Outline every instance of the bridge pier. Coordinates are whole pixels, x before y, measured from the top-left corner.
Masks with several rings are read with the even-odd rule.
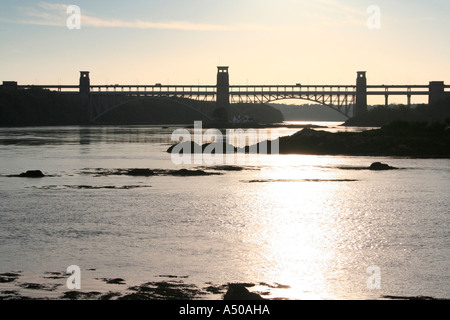
[[[216,108],[219,114],[222,121],[228,122],[229,120],[230,95],[229,82],[229,74],[228,70],[230,67],[220,66],[218,67],[217,82],[217,89]]]
[[[437,104],[445,99],[445,89],[444,82],[442,81],[434,81],[429,83],[429,105]]]
[[[358,71],[357,73],[356,90],[356,100],[354,110],[354,115],[352,116],[356,117],[365,114],[367,111],[367,85],[366,72],[364,71]]]
[[[80,104],[85,108],[86,112],[87,120],[91,122],[92,116],[92,111],[90,105],[90,84],[89,71],[80,71],[79,90],[79,92]]]

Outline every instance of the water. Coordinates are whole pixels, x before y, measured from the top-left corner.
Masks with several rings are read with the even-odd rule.
[[[78,265],[82,270],[82,289],[108,292],[112,287],[97,279],[119,277],[125,279],[128,286],[148,282],[169,275],[197,285],[243,282],[271,284],[259,287],[271,298],[304,299],[378,299],[384,296],[428,296],[450,299],[450,237],[449,233],[450,209],[450,160],[424,159],[285,155],[248,156],[243,171],[221,171],[222,175],[191,177],[160,176],[142,177],[100,175],[95,169],[149,168],[158,169],[197,168],[196,164],[176,166],[166,151],[174,128],[143,126],[97,127],[0,128],[0,273],[22,271],[18,282],[48,282],[48,272],[64,272],[69,265]],[[376,161],[385,162],[402,170],[379,172],[349,169],[349,167],[366,167]],[[65,279],[58,279],[56,291],[27,291],[26,295],[56,297],[66,290]],[[36,168],[51,176],[40,179],[6,177]],[[345,130],[334,123],[326,123],[330,131]],[[288,135],[300,129],[282,129],[277,134]],[[0,290],[11,290],[12,283],[0,283]],[[381,272],[374,275],[367,272],[374,265]]]

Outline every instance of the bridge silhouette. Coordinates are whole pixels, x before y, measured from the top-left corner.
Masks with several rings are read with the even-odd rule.
[[[79,95],[81,103],[87,107],[89,121],[94,122],[107,113],[131,102],[146,99],[162,99],[174,101],[187,107],[192,108],[209,118],[211,117],[185,101],[193,100],[198,101],[216,102],[216,107],[228,110],[230,104],[243,103],[267,103],[287,99],[302,99],[323,105],[335,110],[348,118],[362,114],[367,111],[367,96],[385,96],[385,105],[389,105],[389,97],[396,96],[404,96],[409,107],[413,96],[428,96],[430,105],[436,103],[444,99],[449,93],[445,91],[450,87],[441,81],[433,81],[426,85],[367,85],[366,71],[358,71],[355,85],[305,85],[298,83],[291,85],[230,85],[229,76],[229,66],[218,66],[216,85],[164,85],[160,84],[150,85],[91,85],[88,71],[80,71],[80,80],[78,85],[19,85],[15,82],[3,82],[3,86],[27,89],[34,87],[55,91],[67,95]]]

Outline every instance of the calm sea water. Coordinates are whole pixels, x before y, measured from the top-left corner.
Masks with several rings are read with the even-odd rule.
[[[21,271],[19,282],[44,282],[47,272],[64,272],[69,265],[78,265],[82,269],[82,290],[111,290],[98,278],[117,277],[125,279],[128,285],[145,283],[164,275],[182,277],[183,281],[195,284],[241,282],[274,284],[264,288],[270,296],[294,299],[377,299],[387,295],[450,298],[450,196],[450,160],[292,155],[247,156],[243,171],[218,171],[222,175],[191,177],[159,176],[149,177],[109,176],[98,173],[105,169],[144,168],[159,169],[195,168],[200,165],[175,165],[166,151],[174,128],[142,126],[76,127],[0,128],[0,273]],[[358,169],[377,161],[385,162],[401,170],[378,172]],[[7,177],[34,169],[42,170],[48,177],[37,179]],[[40,296],[56,296],[66,289],[64,278],[56,291],[39,292]],[[275,134],[289,135],[300,129],[282,129]],[[336,124],[327,123],[328,130],[345,130]],[[10,289],[11,283],[0,284],[0,290]],[[373,275],[367,271],[379,270]]]

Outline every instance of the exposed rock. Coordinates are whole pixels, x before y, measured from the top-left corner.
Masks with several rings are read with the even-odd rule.
[[[213,172],[208,172],[201,170],[197,170],[181,169],[177,170],[157,169],[148,169],[145,168],[141,169],[94,169],[92,173],[94,173],[97,176],[122,175],[131,176],[140,176],[144,177],[155,176],[167,175],[178,176],[198,176],[217,175],[221,175],[221,173]],[[73,186],[75,187],[92,188],[96,187],[90,186]],[[91,173],[88,169],[83,170],[83,174]],[[129,188],[143,187],[144,186],[124,186]],[[109,188],[118,188],[114,186],[109,186]],[[104,186],[102,188],[108,188]]]
[[[155,174],[156,173],[152,170],[148,169],[134,168],[136,169],[131,169],[127,170],[126,175],[135,176],[151,176]]]
[[[152,298],[150,297],[144,293],[138,292],[134,293],[127,294],[118,298],[118,300],[130,300],[134,301],[141,300],[149,300]]]
[[[101,296],[100,296],[99,300],[112,300],[114,298],[122,296],[120,292],[111,292],[111,291],[106,293]]]
[[[179,169],[181,170],[172,171],[168,174],[175,176],[202,176],[213,175],[217,175],[217,173],[214,173],[206,172],[202,170],[197,170]]]
[[[71,291],[67,291],[69,292],[65,292],[61,298],[61,299],[76,300],[84,300],[95,299],[102,295],[101,294],[100,292],[89,292]]]
[[[390,165],[379,162],[375,162],[374,164],[373,162],[369,168],[369,170],[377,171],[388,170],[393,170],[397,169],[397,168],[389,166]]]
[[[261,296],[255,293],[250,292],[246,287],[245,284],[229,284],[228,290],[224,296],[224,300],[264,300]]]
[[[31,283],[23,283],[19,285],[19,286],[25,289],[34,290],[35,290],[54,291],[60,284],[49,285],[45,284]]]
[[[32,171],[28,171],[24,173],[22,173],[18,176],[20,177],[31,178],[41,178],[46,176],[39,170],[30,170]]]
[[[3,291],[0,291],[0,300],[36,300],[35,298],[31,298],[31,297],[21,295],[18,291],[14,290],[7,290]]]
[[[189,276],[185,275],[187,276],[182,276],[172,275],[166,274],[168,275],[159,275],[156,277],[167,278],[189,278]]]
[[[227,285],[212,285],[212,284],[204,288],[205,291],[214,294],[220,294],[225,293],[225,291],[227,287]]]
[[[117,298],[120,300],[190,300],[195,298],[199,295],[203,295],[206,293],[194,285],[189,285],[182,282],[168,281],[170,282],[149,282],[139,286],[131,287],[128,289],[136,292]]]
[[[8,283],[13,282],[19,278],[20,274],[16,273],[4,273],[0,274],[0,283]]]
[[[200,167],[201,169],[205,168],[218,171],[242,171],[246,169],[246,168],[242,166],[230,165],[216,165],[218,166],[206,167]]]
[[[125,284],[125,280],[121,278],[103,278],[99,279],[102,280],[108,284],[118,284],[123,285]]]

